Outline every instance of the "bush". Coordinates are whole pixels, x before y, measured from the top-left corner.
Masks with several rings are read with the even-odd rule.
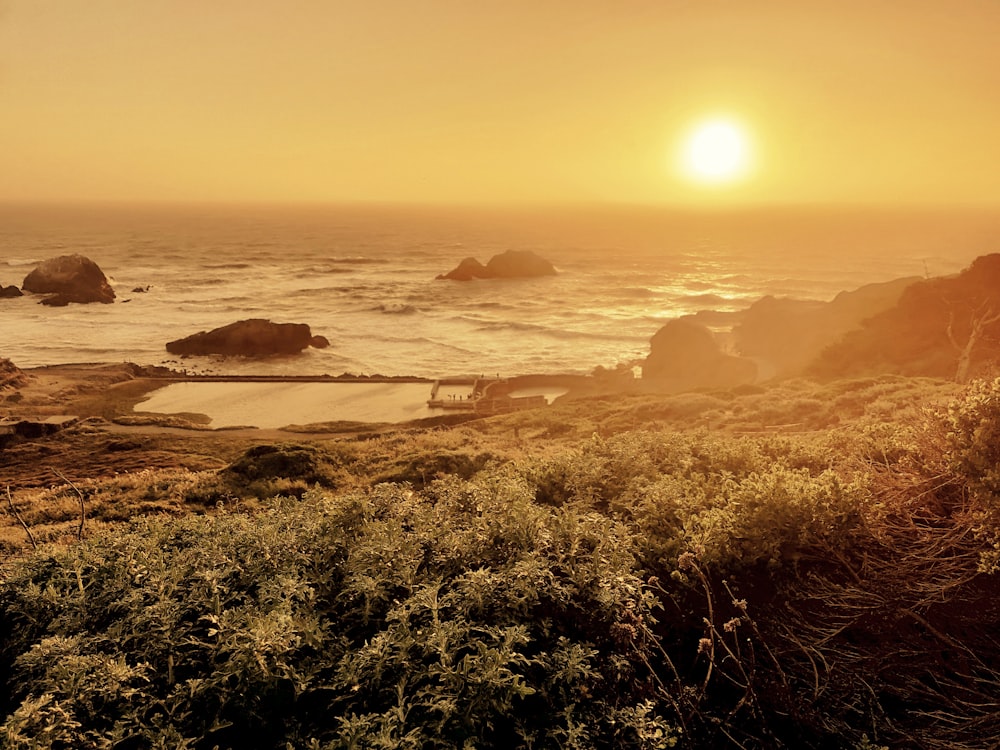
[[[211,516],[138,520],[68,547],[48,547],[8,567],[0,588],[0,747],[393,748],[916,747],[974,748],[1000,733],[996,633],[1000,627],[1000,512],[998,486],[1000,382],[974,384],[942,414],[927,408],[950,387],[881,378],[820,387],[803,381],[735,396],[690,419],[729,422],[809,412],[811,425],[835,416],[822,404],[840,399],[848,418],[825,433],[727,435],[719,431],[632,431],[608,437],[573,431],[544,445],[509,433],[552,428],[538,414],[510,415],[459,430],[400,433],[329,445],[255,448],[218,474],[152,471],[81,485],[94,518],[114,519],[143,504],[177,513],[186,499],[225,507]],[[76,522],[78,499],[64,487],[15,494],[27,524]],[[595,423],[613,423],[615,405],[588,401]],[[301,494],[247,503],[247,493]],[[640,400],[630,400],[623,412],[640,420]],[[252,517],[231,513],[234,507],[265,510]],[[404,483],[372,483],[389,475]]]
[[[426,498],[395,484],[335,497],[312,491],[299,503],[284,503],[255,518],[234,515],[139,521],[116,534],[32,557],[14,570],[0,589],[6,747],[17,747],[257,747],[670,747],[677,734],[656,708],[648,624],[655,601],[636,572],[627,531],[607,518],[533,505],[527,485],[508,471],[494,471],[467,483],[448,478],[432,485]]]
[[[311,485],[334,486],[335,471],[342,462],[328,450],[324,450],[314,445],[289,443],[274,445],[261,445],[250,448],[224,469],[224,473],[247,482],[277,478],[296,479]],[[343,451],[342,446],[338,445],[339,450]]]
[[[947,413],[949,455],[955,472],[976,489],[995,499],[1000,493],[1000,378],[990,381],[974,381],[961,396],[950,404]]]

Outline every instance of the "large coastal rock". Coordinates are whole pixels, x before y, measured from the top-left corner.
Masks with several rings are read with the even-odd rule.
[[[71,303],[112,303],[116,296],[104,274],[95,262],[79,253],[55,257],[44,261],[24,278],[22,289],[34,293],[54,295],[41,300],[44,305],[62,306]]]
[[[480,278],[488,278],[488,272],[485,266],[475,258],[469,257],[462,260],[456,268],[445,274],[440,274],[435,278],[442,279],[464,281]]]
[[[896,304],[871,317],[824,350],[807,371],[811,374],[827,377],[844,377],[885,373],[948,378],[963,382],[977,376],[992,377],[1000,370],[1000,254],[991,254],[978,258],[959,275],[922,280],[907,287],[899,297]]]
[[[556,275],[556,270],[550,262],[531,251],[523,251],[509,250],[491,258],[486,265],[486,271],[491,278],[514,278],[537,277],[552,275]]]
[[[201,332],[166,344],[167,351],[181,355],[201,355],[218,354],[231,356],[262,357],[299,353],[309,346],[323,348],[330,344],[323,336],[313,336],[307,324],[291,323],[275,323],[265,319],[250,319],[240,321],[206,332]]]
[[[531,251],[508,250],[491,258],[485,266],[473,257],[466,258],[454,269],[447,273],[438,275],[436,279],[444,279],[466,281],[474,279],[511,278],[529,278],[556,275],[556,269],[550,262]]]
[[[670,390],[688,390],[698,388],[730,388],[754,382],[757,375],[756,365],[750,360],[725,354],[720,349],[712,334],[706,327],[689,320],[680,319],[667,322],[651,339],[650,352],[642,367],[642,379]]]

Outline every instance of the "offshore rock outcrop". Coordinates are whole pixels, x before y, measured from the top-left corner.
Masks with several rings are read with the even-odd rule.
[[[13,285],[7,286],[0,284],[0,299],[18,298],[24,295],[18,287]]]
[[[642,366],[642,380],[670,390],[688,390],[696,388],[730,388],[754,382],[757,375],[757,366],[750,360],[725,354],[720,349],[711,332],[706,327],[689,320],[680,319],[667,322],[651,339],[650,352]]]
[[[115,294],[103,272],[95,262],[80,253],[55,257],[44,261],[27,275],[22,284],[23,290],[35,293],[53,295],[42,300],[42,304],[53,306],[64,306],[70,303],[88,303],[97,302],[108,304],[115,300]]]
[[[468,281],[474,279],[488,278],[488,273],[486,267],[474,257],[467,257],[461,261],[457,267],[448,273],[438,275],[436,279],[443,279],[461,281]]]
[[[298,354],[308,347],[324,348],[330,344],[324,336],[313,336],[308,324],[292,323],[274,323],[266,319],[246,319],[207,332],[203,331],[168,343],[165,348],[171,353],[181,355],[208,355],[215,354],[231,356],[258,357]]]
[[[491,258],[485,266],[476,259],[471,257],[463,259],[457,267],[448,273],[437,275],[437,279],[468,281],[473,279],[514,278],[529,278],[556,275],[557,271],[549,261],[531,251],[508,250]]]

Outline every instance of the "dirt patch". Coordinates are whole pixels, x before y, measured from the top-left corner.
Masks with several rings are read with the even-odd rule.
[[[34,440],[18,442],[0,451],[0,485],[15,488],[42,487],[62,483],[57,471],[72,479],[95,479],[148,469],[185,469],[194,471],[219,469],[240,452],[240,446],[224,439],[195,440],[174,435],[126,437],[86,427],[82,429],[72,429]]]

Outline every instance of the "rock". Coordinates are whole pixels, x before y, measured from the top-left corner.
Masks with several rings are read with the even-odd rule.
[[[438,275],[436,279],[446,279],[464,281],[475,279],[509,278],[530,278],[557,274],[556,270],[550,262],[531,251],[521,251],[509,250],[491,258],[484,267],[477,259],[470,257],[465,259],[453,270],[445,274]]]
[[[138,286],[133,288],[132,291],[134,293],[145,293],[149,291],[152,285],[146,285],[144,286]]]
[[[51,416],[35,419],[13,419],[5,420],[3,424],[3,431],[7,434],[23,438],[34,439],[54,434],[79,422],[81,417],[66,415]]]
[[[77,301],[64,294],[60,293],[44,298],[40,301],[40,304],[55,307],[65,307],[73,301]]]
[[[0,358],[0,390],[7,388],[18,388],[27,384],[28,378],[11,360],[4,358]]]
[[[501,254],[493,256],[487,264],[486,269],[490,277],[499,278],[523,278],[556,275],[556,270],[550,262],[531,251],[521,251],[509,250]]]
[[[460,264],[453,270],[445,274],[441,274],[436,277],[438,279],[446,279],[451,280],[466,281],[478,278],[488,278],[488,273],[486,267],[476,259],[471,256],[462,260]]]
[[[25,291],[36,293],[59,295],[55,301],[43,300],[44,304],[63,305],[71,302],[80,303],[100,302],[105,304],[114,302],[115,294],[101,269],[90,258],[77,254],[61,256],[44,261],[25,277],[22,287]]]
[[[17,298],[23,296],[23,294],[19,288],[13,285],[7,286],[0,285],[0,299],[11,298]]]
[[[756,379],[757,371],[756,365],[750,360],[722,353],[708,328],[691,321],[680,319],[667,322],[651,339],[650,352],[642,367],[643,380],[652,382],[672,390],[688,390],[696,388],[730,388],[750,383]]]
[[[316,335],[310,339],[309,344],[311,347],[320,349],[327,348],[331,345],[329,341],[325,336],[320,335]]]
[[[262,357],[285,354],[297,354],[309,346],[327,340],[323,337],[313,337],[308,325],[295,323],[275,323],[265,319],[247,319],[206,332],[201,332],[166,344],[166,349],[173,354],[188,355],[220,354],[233,356]]]

